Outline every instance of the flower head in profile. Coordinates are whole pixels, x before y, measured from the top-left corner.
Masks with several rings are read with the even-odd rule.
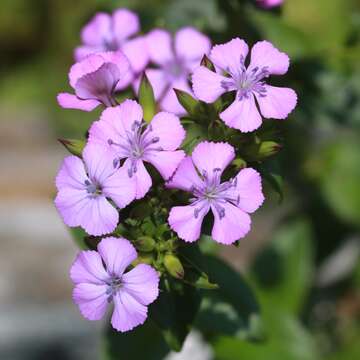
[[[74,53],[76,61],[80,61],[90,54],[101,52],[114,51],[121,50],[129,60],[131,67],[131,73],[129,73],[129,82],[135,76],[144,70],[149,60],[146,48],[146,42],[144,36],[135,36],[140,30],[140,24],[137,14],[127,9],[122,8],[114,11],[111,15],[106,13],[100,12],[95,15],[84,27],[81,32],[82,45],[76,48]]]
[[[194,68],[198,66],[204,54],[208,54],[210,50],[211,44],[209,38],[195,29],[190,27],[186,27],[179,30],[173,38],[171,34],[165,30],[157,29],[150,32],[146,37],[150,60],[158,67],[155,69],[147,69],[146,74],[154,90],[155,98],[160,104],[161,109],[170,112],[177,114],[183,114],[186,112],[178,101],[173,88],[185,91],[191,94],[192,92],[189,83],[189,77]]]
[[[223,244],[230,244],[243,237],[249,232],[251,221],[249,214],[259,208],[265,198],[262,193],[261,178],[257,171],[251,168],[246,168],[242,170],[233,178],[227,181],[221,181],[221,176],[224,170],[234,158],[234,150],[232,146],[226,143],[202,142],[195,147],[191,157],[186,157],[180,164],[175,174],[167,185],[170,188],[177,188],[191,193],[192,197],[189,205],[172,207],[168,220],[170,226],[178,235],[182,239],[188,242],[192,242],[200,238],[202,222],[211,209],[214,217],[214,222],[212,230],[212,238],[216,241]]]
[[[143,120],[143,112],[142,107],[135,101],[126,99],[123,103],[116,107],[106,109],[102,114],[100,120],[94,123],[90,129],[89,134],[89,142],[100,144],[113,150],[117,156],[113,166],[120,166],[124,158],[123,167],[126,171],[128,178],[136,184],[136,198],[142,198],[148,191],[152,185],[152,181],[150,176],[144,165],[144,162],[151,163],[159,172],[165,180],[170,178],[185,155],[184,151],[178,149],[182,142],[185,136],[185,131],[181,124],[179,119],[174,114],[163,112],[157,113],[148,125]]]
[[[101,240],[97,247],[97,251],[86,250],[79,253],[70,270],[70,276],[75,286],[73,293],[73,300],[78,306],[82,315],[89,320],[100,320],[104,315],[109,304],[113,302],[114,306],[111,322],[113,328],[121,332],[129,331],[135,327],[144,323],[147,317],[147,306],[157,298],[159,293],[159,277],[155,269],[146,264],[139,264],[129,271],[125,272],[128,267],[137,257],[136,250],[129,241],[123,238],[108,237]]]
[[[65,223],[71,227],[81,226],[88,234],[98,236],[112,232],[116,228],[119,218],[118,211],[109,200],[116,204],[120,209],[126,207],[135,197],[135,187],[124,169],[114,169],[113,162],[113,152],[98,145],[91,144],[86,146],[83,152],[83,160],[76,156],[69,156],[64,159],[59,172],[56,178],[56,184],[58,191],[55,201],[56,206]]]
[[[203,66],[198,67],[194,72],[192,79],[194,93],[201,100],[208,103],[212,103],[223,94],[227,92],[235,92],[235,101],[220,114],[220,118],[230,127],[238,129],[244,132],[250,132],[260,127],[262,120],[259,110],[264,118],[285,119],[295,107],[297,102],[297,96],[294,90],[287,88],[270,86],[264,81],[271,75],[281,75],[287,72],[289,65],[289,59],[287,55],[279,51],[270,43],[266,41],[259,42],[254,45],[251,52],[251,59],[249,65],[245,63],[248,52],[248,46],[243,40],[236,38],[227,43],[214,46],[210,53],[210,58],[218,71],[214,72]]]
[[[283,0],[256,0],[259,5],[264,8],[270,8],[280,6],[285,1]]]
[[[108,52],[104,53],[99,53],[90,55],[83,60],[73,65],[70,70],[69,75],[69,81],[71,86],[74,90],[76,94],[60,93],[57,98],[59,105],[65,108],[77,109],[87,111],[91,111],[101,104],[106,107],[115,106],[117,103],[115,97],[115,91],[123,87],[123,84],[128,82],[129,63],[126,57],[120,52]]]

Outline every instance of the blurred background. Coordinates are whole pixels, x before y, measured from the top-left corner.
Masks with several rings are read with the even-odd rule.
[[[236,248],[221,248],[221,254],[248,279],[260,302],[266,341],[258,343],[244,341],[235,336],[220,336],[207,346],[199,333],[193,333],[188,340],[182,355],[167,354],[167,359],[273,360],[303,360],[312,359],[349,360],[360,359],[360,122],[360,3],[356,0],[285,0],[282,7],[269,11],[257,7],[254,0],[35,0],[2,0],[0,16],[0,322],[0,360],[43,359],[98,359],[102,343],[100,335],[102,324],[85,322],[71,301],[71,286],[67,272],[76,252],[76,247],[52,204],[54,193],[54,177],[65,151],[57,141],[57,137],[80,138],[98,114],[60,109],[56,102],[56,93],[68,89],[67,73],[72,61],[72,50],[80,41],[79,33],[82,26],[99,10],[111,11],[119,7],[127,7],[139,12],[144,33],[158,25],[174,31],[184,25],[192,25],[209,34],[214,43],[225,42],[238,35],[251,44],[260,39],[267,39],[289,54],[292,61],[289,73],[277,82],[296,89],[300,99],[296,111],[281,125],[284,147],[277,157],[265,163],[271,173],[272,186],[266,185],[267,204],[256,213],[252,233]]]

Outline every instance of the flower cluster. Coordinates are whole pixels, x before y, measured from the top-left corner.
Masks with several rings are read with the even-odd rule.
[[[73,298],[84,317],[90,320],[98,320],[104,316],[108,303],[115,303],[111,323],[117,331],[127,331],[144,322],[147,316],[147,306],[159,296],[160,278],[170,275],[181,281],[185,272],[176,253],[180,247],[197,240],[205,233],[205,221],[212,223],[208,232],[216,243],[230,245],[247,235],[251,227],[251,214],[261,206],[264,200],[260,171],[246,165],[241,157],[241,138],[261,127],[263,118],[285,119],[295,107],[298,98],[292,89],[272,86],[267,83],[270,76],[286,74],[290,59],[267,41],[260,41],[253,46],[250,60],[247,64],[248,46],[240,37],[212,47],[208,37],[191,27],[182,28],[173,36],[163,29],[155,29],[147,34],[141,34],[137,15],[125,9],[118,9],[111,15],[99,12],[84,28],[81,34],[83,44],[75,50],[76,63],[70,68],[69,81],[74,93],[60,93],[57,100],[62,107],[90,111],[99,106],[104,108],[100,118],[92,124],[83,146],[67,148],[74,154],[65,158],[56,177],[57,194],[55,204],[65,224],[71,227],[82,227],[93,242],[90,250],[81,251],[72,266],[70,276],[75,285]],[[256,145],[257,154],[247,160],[255,167],[259,154],[273,154],[275,143],[267,141]],[[118,103],[118,93],[129,85],[139,97]],[[156,250],[157,258],[143,261],[142,253]],[[191,136],[191,125],[201,128],[200,135]],[[147,101],[142,98],[146,82],[151,85],[146,93]],[[142,207],[151,211],[141,210],[141,217],[135,217]],[[148,230],[152,222],[156,231]]]

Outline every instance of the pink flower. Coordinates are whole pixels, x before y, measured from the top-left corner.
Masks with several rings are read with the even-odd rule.
[[[73,65],[70,70],[69,75],[70,86],[75,90],[75,95],[67,93],[60,93],[57,98],[59,105],[65,108],[77,109],[87,111],[91,111],[101,104],[106,107],[113,106],[117,104],[114,94],[116,90],[123,87],[124,83],[128,85],[129,63],[126,57],[120,52],[108,52],[89,55],[83,60]]]
[[[76,61],[80,61],[90,54],[94,53],[121,50],[130,61],[132,73],[132,77],[137,74],[141,73],[145,68],[149,60],[146,48],[145,38],[142,36],[134,37],[140,30],[139,20],[137,14],[126,9],[118,9],[111,15],[101,12],[96,14],[82,30],[81,37],[83,45],[76,48],[74,53]]]
[[[193,69],[199,65],[204,54],[208,54],[210,50],[211,44],[209,38],[195,29],[190,27],[186,27],[178,30],[173,40],[170,33],[164,30],[156,29],[150,32],[147,36],[147,43],[150,59],[159,68],[155,69],[148,69],[146,73],[153,88],[156,100],[159,101],[161,109],[170,112],[177,114],[183,114],[187,112],[178,102],[173,88],[179,89],[187,92],[192,93],[189,83],[189,76]]]
[[[213,47],[210,54],[210,58],[217,68],[217,72],[213,72],[203,66],[198,67],[194,72],[192,79],[194,93],[201,100],[208,103],[212,103],[223,94],[227,92],[236,91],[235,101],[220,114],[220,118],[230,127],[238,129],[244,132],[250,132],[260,127],[262,119],[257,107],[256,101],[263,117],[268,118],[285,119],[295,107],[297,102],[297,95],[292,89],[272,86],[265,83],[265,79],[271,75],[281,75],[287,72],[289,65],[289,59],[287,55],[279,51],[270,42],[262,41],[255,44],[251,52],[251,60],[249,66],[245,67],[245,62],[248,51],[248,46],[243,40],[236,38],[227,43]]]
[[[110,199],[121,209],[130,203],[135,197],[135,188],[134,184],[127,176],[126,170],[122,169],[114,169],[113,162],[114,157],[112,152],[109,150],[97,145],[90,144],[86,146],[83,152],[83,161],[79,158],[75,156],[69,156],[64,159],[59,172],[56,178],[56,184],[58,191],[55,201],[56,206],[65,223],[71,227],[75,227],[80,226],[85,229],[88,234],[97,236],[109,233],[113,231],[117,225],[119,218],[118,210],[107,200]]]
[[[78,306],[82,315],[89,320],[100,320],[104,315],[110,302],[114,304],[114,309],[111,320],[112,327],[121,332],[128,331],[139,325],[144,323],[147,317],[147,306],[157,298],[159,293],[159,277],[157,273],[151,266],[144,264],[139,264],[129,271],[125,272],[126,268],[137,258],[136,250],[129,241],[123,238],[108,237],[101,240],[97,247],[97,251],[80,251],[70,270],[70,276],[75,285],[73,292],[73,300]]]
[[[127,172],[128,178],[136,184],[136,199],[143,198],[153,184],[150,176],[143,163],[148,162],[152,164],[166,180],[170,178],[185,155],[182,150],[176,150],[181,144],[185,136],[185,131],[181,124],[179,119],[173,114],[162,112],[155,115],[151,122],[147,126],[143,119],[143,111],[140,105],[136,101],[130,100],[125,100],[122,104],[116,107],[106,109],[102,114],[100,120],[94,123],[90,129],[89,134],[89,142],[100,144],[103,146],[110,147],[115,152],[118,159],[115,165],[120,165],[120,160],[126,159],[123,165]]]
[[[265,8],[270,8],[282,5],[282,3],[285,1],[283,0],[256,0],[259,4],[261,6]]]
[[[192,242],[200,238],[202,222],[210,209],[214,216],[214,224],[212,230],[212,238],[219,243],[230,244],[243,237],[249,232],[251,221],[249,214],[253,212],[260,207],[264,199],[262,191],[260,174],[252,168],[246,168],[240,171],[235,178],[221,183],[221,176],[224,170],[234,158],[234,150],[232,146],[226,143],[202,142],[195,147],[191,157],[186,157],[180,164],[174,176],[167,185],[170,188],[177,188],[192,193],[193,197],[190,201],[190,205],[172,207],[168,221],[171,227],[178,235],[182,239],[188,242]]]

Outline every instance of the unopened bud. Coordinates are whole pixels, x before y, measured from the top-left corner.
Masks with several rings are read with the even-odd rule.
[[[140,251],[146,252],[150,252],[154,249],[156,244],[154,239],[148,236],[141,236],[140,238],[139,236],[135,242],[135,244],[136,248]]]
[[[164,265],[166,269],[169,273],[172,276],[178,279],[182,279],[184,276],[184,269],[179,259],[174,255],[170,253],[167,253],[164,257]]]
[[[279,152],[282,147],[281,145],[273,141],[265,141],[260,144],[258,152],[258,155],[260,159],[266,158],[271,156],[274,155]]]
[[[231,163],[238,169],[242,169],[246,167],[247,166],[246,161],[241,158],[237,158]]]
[[[141,253],[132,263],[133,266],[135,266],[139,264],[147,264],[152,265],[154,259],[153,254],[149,253]]]
[[[85,146],[85,142],[84,140],[68,139],[58,139],[59,142],[72,154],[76,156],[81,157],[82,156],[82,152]]]

